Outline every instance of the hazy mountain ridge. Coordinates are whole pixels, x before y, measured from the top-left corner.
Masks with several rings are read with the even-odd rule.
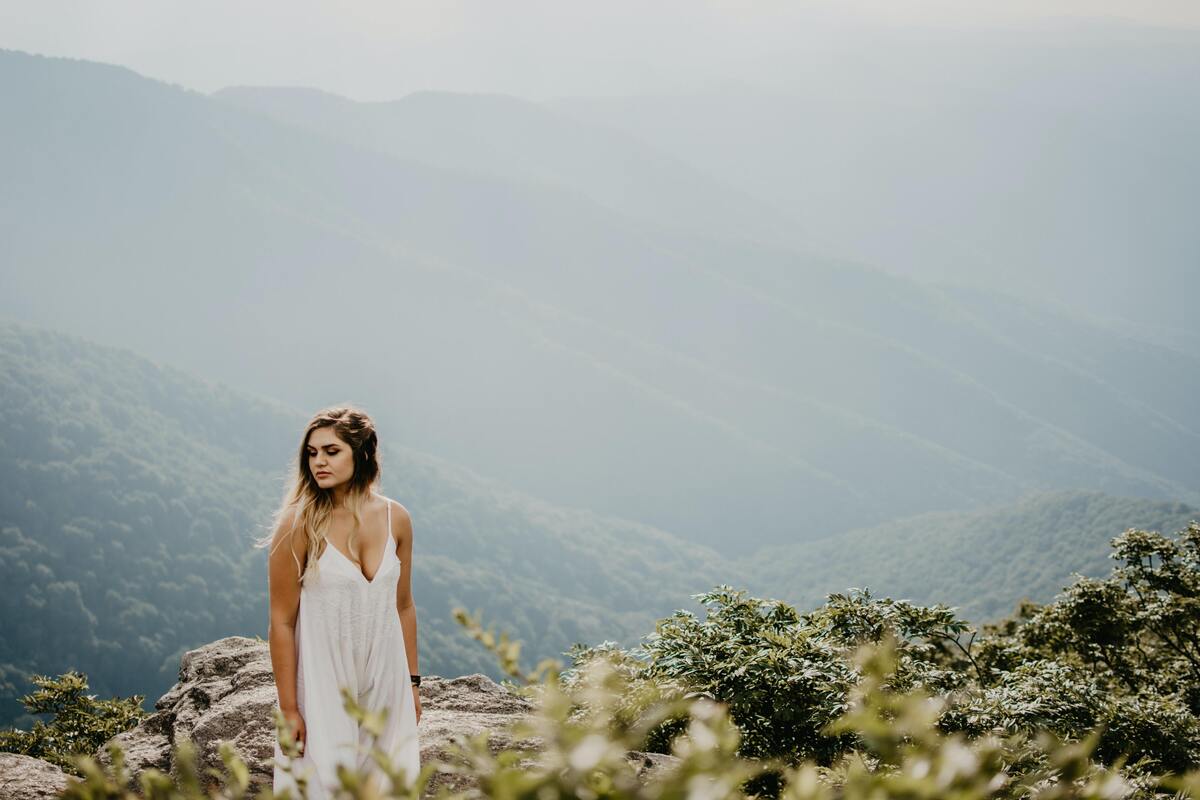
[[[407,441],[558,503],[612,511],[721,547],[732,527],[749,527],[756,543],[781,542],[928,510],[1001,502],[1031,488],[1084,486],[1170,498],[1191,496],[1178,477],[1195,472],[1194,434],[1154,428],[1161,420],[1095,381],[1063,378],[1053,398],[1013,396],[1011,382],[1043,380],[1045,365],[978,326],[942,292],[866,269],[742,242],[669,234],[627,215],[611,213],[579,192],[537,188],[381,156],[121,72],[108,71],[100,89],[75,79],[82,65],[9,53],[0,58],[0,77],[31,113],[21,129],[6,131],[8,153],[31,152],[34,158],[7,165],[28,192],[4,246],[9,312],[142,349],[239,386],[315,406],[345,382],[312,372],[315,363],[334,363],[364,391],[395,397],[395,407],[378,411]],[[1190,359],[1164,352],[1160,369],[1143,371],[1147,405],[1190,372]],[[82,131],[59,123],[77,105],[95,110]],[[349,352],[342,343],[346,319],[365,347]],[[140,130],[137,149],[121,145],[129,130]],[[123,110],[119,119],[104,116],[105,103]],[[69,214],[53,215],[65,191]],[[802,520],[782,511],[804,507]]]
[[[1200,37],[1195,30],[1164,30],[1122,22],[1089,27],[1074,20],[1059,27],[990,31],[887,31],[871,41],[871,59],[864,63],[855,45],[811,48],[795,53],[786,88],[744,87],[703,92],[623,97],[561,97],[544,105],[580,120],[623,131],[767,202],[794,220],[792,244],[860,259],[907,275],[972,285],[1015,289],[1028,299],[1049,296],[1087,311],[1140,338],[1169,343],[1194,354],[1200,346],[1200,329],[1183,298],[1195,294],[1200,242],[1189,210],[1197,206],[1200,166],[1191,143],[1200,137],[1200,118],[1190,91],[1200,78]]]
[[[614,213],[629,214],[663,226],[693,233],[720,231],[727,236],[781,240],[793,223],[771,206],[688,165],[665,151],[657,150],[620,131],[582,124],[545,106],[508,95],[419,91],[392,102],[360,103],[320,90],[272,87],[228,87],[211,94],[216,99],[337,140],[400,159],[478,175],[487,175],[516,183],[547,186],[578,193],[601,203]]]

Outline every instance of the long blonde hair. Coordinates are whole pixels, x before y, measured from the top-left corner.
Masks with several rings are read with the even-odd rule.
[[[311,575],[319,574],[317,562],[319,545],[326,538],[333,511],[333,491],[320,487],[309,468],[307,451],[310,435],[321,427],[332,427],[335,434],[351,448],[354,461],[354,471],[346,491],[346,506],[353,516],[354,524],[348,537],[347,546],[358,567],[362,568],[355,546],[355,540],[362,523],[362,511],[379,482],[381,467],[378,451],[378,438],[374,423],[366,411],[350,406],[335,406],[318,411],[307,425],[295,458],[290,468],[294,477],[286,488],[281,505],[273,514],[271,528],[267,535],[255,542],[255,547],[266,547],[271,544],[275,531],[290,510],[297,510],[291,529],[279,542],[288,541],[302,583]],[[297,534],[303,535],[308,542],[306,564],[301,565],[293,543]]]

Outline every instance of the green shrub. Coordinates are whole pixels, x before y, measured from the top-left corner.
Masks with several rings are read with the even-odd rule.
[[[55,678],[39,675],[32,676],[31,681],[38,689],[21,700],[29,714],[53,714],[53,719],[48,724],[38,720],[30,731],[16,729],[0,731],[0,751],[17,753],[39,758],[55,764],[70,772],[75,772],[74,755],[90,754],[118,733],[136,726],[147,714],[141,707],[144,697],[140,695],[102,700],[87,694],[87,676],[71,670]]]

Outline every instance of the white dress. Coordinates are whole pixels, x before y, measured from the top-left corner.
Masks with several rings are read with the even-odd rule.
[[[413,781],[421,765],[415,708],[404,639],[396,605],[397,585],[402,565],[395,552],[396,541],[391,532],[391,500],[387,501],[388,541],[380,566],[371,581],[328,540],[318,561],[320,574],[306,578],[302,587],[295,636],[297,655],[297,703],[307,731],[303,755],[292,763],[295,772],[308,774],[308,797],[316,800],[333,796],[339,784],[336,765],[341,763],[352,769],[369,767],[377,774],[381,789],[388,789],[388,781],[369,756],[370,735],[344,710],[339,688],[345,685],[367,711],[389,710],[382,734],[376,742]],[[288,761],[276,739],[273,788],[277,793],[287,787],[298,797],[296,784],[281,768]]]

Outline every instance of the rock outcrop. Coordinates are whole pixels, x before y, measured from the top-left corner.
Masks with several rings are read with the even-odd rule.
[[[272,785],[275,732],[272,713],[277,699],[268,645],[260,640],[230,636],[186,653],[181,662],[179,682],[155,703],[155,712],[135,728],[113,737],[126,752],[126,762],[135,774],[149,766],[176,775],[172,760],[174,742],[187,737],[195,747],[199,768],[222,768],[218,744],[228,740],[249,766],[254,787]],[[424,675],[420,693],[423,713],[418,726],[423,762],[444,755],[452,735],[491,731],[493,748],[512,746],[501,730],[517,716],[533,710],[530,702],[508,691],[481,673],[450,679]],[[432,791],[455,776],[435,775],[429,787]],[[107,753],[102,749],[96,756],[107,764]]]
[[[12,753],[0,752],[0,798],[7,800],[49,800],[56,797],[68,785],[68,775],[56,765],[34,757]]]
[[[251,770],[252,793],[271,785],[273,777],[275,687],[268,647],[264,641],[233,635],[184,654],[177,684],[155,703],[155,712],[134,728],[111,739],[121,746],[133,778],[150,766],[176,776],[173,758],[176,743],[186,738],[194,745],[201,774],[209,767],[220,770],[223,766],[218,749],[221,741],[229,741]],[[446,756],[452,737],[489,731],[492,752],[511,746],[536,747],[536,742],[512,742],[503,732],[516,718],[533,710],[532,704],[479,673],[450,679],[426,675],[421,688],[422,715],[418,727],[423,764]],[[37,800],[52,797],[66,785],[67,776],[55,766],[33,758],[0,753],[0,800]],[[672,764],[673,757],[655,754],[629,753],[641,775],[648,777]],[[431,795],[443,786],[458,790],[457,775],[435,774],[427,788]],[[108,765],[107,745],[95,753],[98,761]]]

